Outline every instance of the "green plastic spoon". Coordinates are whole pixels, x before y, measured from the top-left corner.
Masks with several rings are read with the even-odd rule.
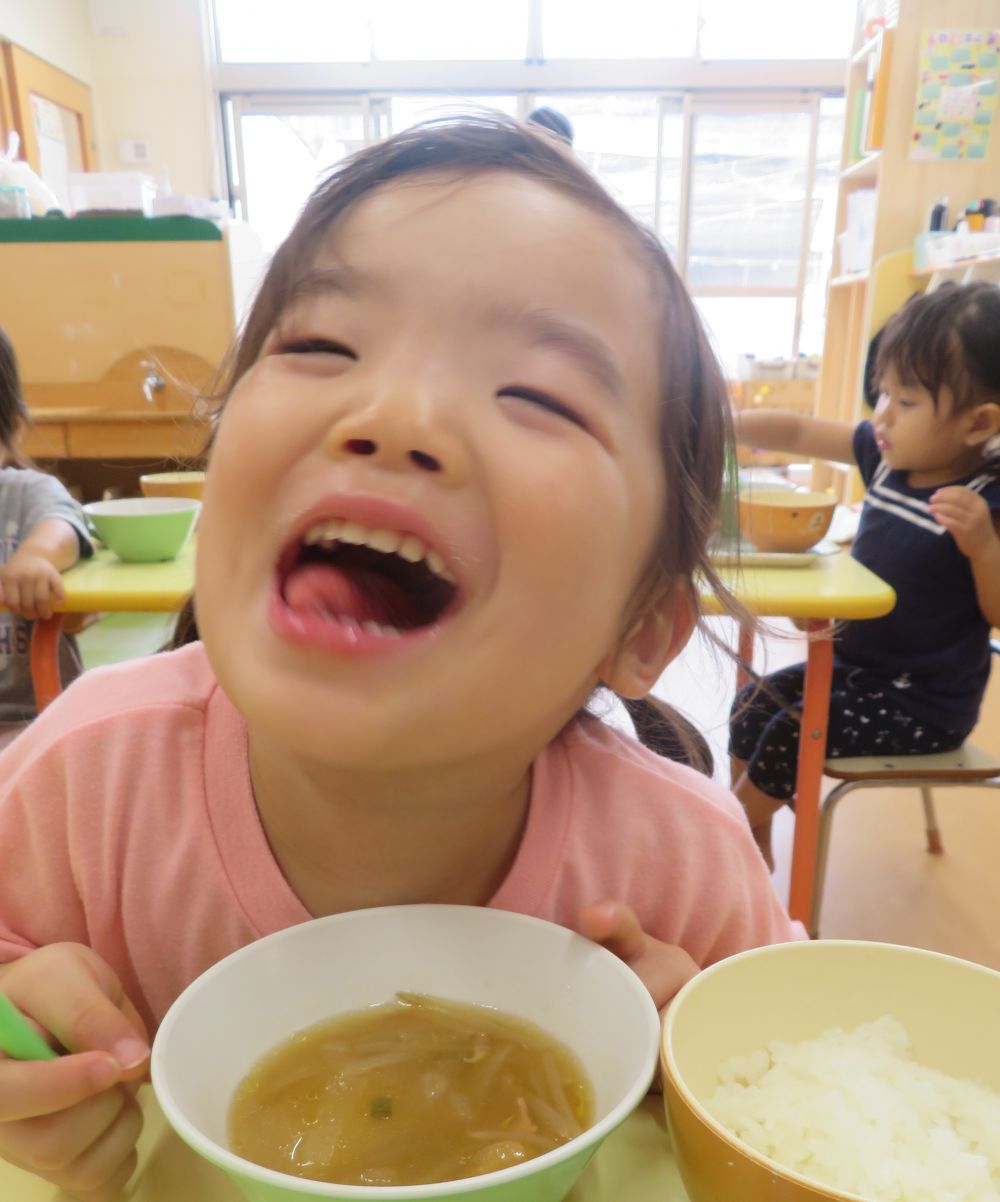
[[[0,1049],[9,1057],[21,1060],[43,1060],[57,1058],[57,1053],[50,1047],[9,999],[0,991]]]

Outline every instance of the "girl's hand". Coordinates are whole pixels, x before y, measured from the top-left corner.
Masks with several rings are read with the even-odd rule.
[[[662,1010],[684,984],[698,973],[699,968],[690,955],[680,947],[663,943],[644,932],[634,911],[624,903],[607,900],[588,905],[580,912],[579,925],[581,933],[610,950],[632,968],[647,987],[658,1009]]]
[[[931,512],[936,521],[951,533],[959,549],[969,558],[974,558],[991,545],[996,536],[989,507],[981,495],[964,486],[952,485],[937,490],[930,499]]]
[[[50,560],[27,545],[22,545],[9,561],[0,568],[0,600],[11,612],[30,620],[51,618],[53,611],[53,604],[64,600],[64,587],[60,573]]]
[[[70,1053],[50,1061],[19,1061],[0,1057],[0,1156],[16,1166],[36,1174],[84,1202],[111,1202],[120,1192],[136,1167],[135,1146],[143,1120],[132,1090],[147,1070],[149,1046],[141,1019],[125,997],[115,974],[92,950],[77,944],[57,944],[38,950],[0,968],[0,987],[23,1012],[36,1021],[43,1033]]]

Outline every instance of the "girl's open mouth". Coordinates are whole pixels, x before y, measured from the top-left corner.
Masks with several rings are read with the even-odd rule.
[[[383,528],[370,528],[351,520],[330,518],[314,523],[301,538],[290,545],[279,560],[270,617],[279,632],[294,641],[320,645],[333,650],[365,650],[437,628],[446,614],[455,610],[459,597],[458,584],[439,553],[417,536]]]

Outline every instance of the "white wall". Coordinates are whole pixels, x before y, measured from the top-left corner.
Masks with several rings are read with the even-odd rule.
[[[98,151],[97,166],[104,170],[143,170],[159,179],[160,170],[168,169],[172,190],[207,197],[221,194],[220,159],[216,159],[217,123],[209,56],[205,0],[0,0],[0,36],[17,44],[88,84],[92,90]],[[123,163],[119,157],[119,142],[125,140],[146,140],[152,160],[147,164]]]
[[[88,0],[0,0],[0,37],[18,45],[85,83],[93,85],[93,64],[91,54],[91,31]]]
[[[203,0],[89,0],[95,100],[101,143],[101,167],[106,170],[144,170],[158,178],[162,168],[168,168],[172,190],[207,197],[222,193],[216,154],[217,126]],[[126,139],[148,141],[152,162],[140,165],[123,163],[119,157],[119,142]]]

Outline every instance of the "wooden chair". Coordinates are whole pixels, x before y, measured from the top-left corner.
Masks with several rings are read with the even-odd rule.
[[[944,786],[974,786],[1000,789],[1000,753],[987,752],[968,743],[953,752],[922,756],[838,758],[825,760],[824,774],[840,781],[826,795],[821,802],[809,930],[813,938],[818,938],[820,917],[833,813],[838,802],[849,793],[859,788],[876,786],[919,789],[924,809],[928,853],[939,855],[944,852],[932,795],[932,788]],[[1000,655],[1000,639],[990,643],[994,654]]]

